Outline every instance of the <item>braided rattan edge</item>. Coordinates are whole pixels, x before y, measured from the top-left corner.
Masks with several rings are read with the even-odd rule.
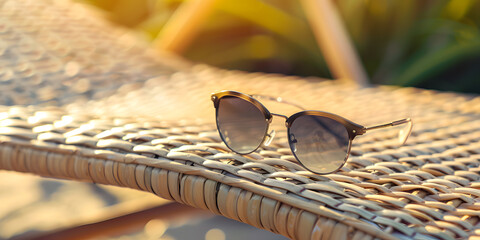
[[[231,176],[227,176],[219,172],[209,170],[196,166],[184,165],[179,161],[163,158],[151,158],[134,154],[123,155],[105,150],[101,153],[66,145],[55,147],[33,145],[13,140],[7,137],[0,137],[0,169],[38,174],[40,176],[91,182],[131,188],[153,193],[163,198],[172,200],[195,207],[205,209],[248,224],[296,239],[315,239],[323,235],[328,235],[333,239],[363,239],[367,236],[384,239],[395,239],[392,236],[359,220],[335,212],[322,206],[301,200],[279,191]]]

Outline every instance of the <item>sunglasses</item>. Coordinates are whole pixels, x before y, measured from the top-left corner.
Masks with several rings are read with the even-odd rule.
[[[358,135],[362,135],[371,130],[407,124],[405,128],[400,131],[399,138],[400,143],[404,144],[411,132],[412,122],[410,118],[403,119],[384,124],[368,127],[357,124],[342,117],[331,113],[319,111],[303,111],[296,113],[289,117],[284,115],[271,112],[255,98],[262,98],[292,105],[303,110],[301,106],[278,98],[261,95],[249,95],[234,91],[222,91],[211,95],[216,111],[216,119],[217,129],[221,138],[228,148],[238,154],[248,154],[257,150],[261,145],[268,146],[274,137],[274,131],[267,133],[273,116],[284,117],[287,130],[289,146],[296,160],[304,167],[310,171],[319,174],[328,174],[338,171],[345,163],[349,155],[353,139]]]

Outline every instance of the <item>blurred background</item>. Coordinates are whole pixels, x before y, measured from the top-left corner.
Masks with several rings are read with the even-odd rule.
[[[357,0],[334,1],[371,82],[377,84],[385,84],[464,92],[480,93],[480,35],[479,31],[480,17],[480,1],[469,0],[391,1]],[[283,0],[225,0],[216,2],[213,11],[202,25],[198,34],[183,54],[188,59],[224,68],[287,74],[287,75],[332,77],[315,40],[299,1]],[[105,17],[116,23],[132,29],[137,32],[139,36],[147,41],[153,41],[183,0],[78,0],[92,5],[105,12]]]

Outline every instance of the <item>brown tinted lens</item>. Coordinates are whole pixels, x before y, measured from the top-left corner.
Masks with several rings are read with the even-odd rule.
[[[344,125],[332,119],[325,117],[308,115],[304,115],[295,119],[289,129],[289,143],[292,151],[298,160],[307,168],[311,171],[322,174],[329,173],[339,169],[343,165],[349,149],[349,136],[347,130]]]
[[[246,154],[254,151],[260,146],[264,139],[268,126],[265,116],[262,111],[253,104],[243,99],[235,97],[224,97],[219,100],[219,104],[216,111],[216,120],[218,129],[221,136],[226,145],[232,150],[241,154]]]

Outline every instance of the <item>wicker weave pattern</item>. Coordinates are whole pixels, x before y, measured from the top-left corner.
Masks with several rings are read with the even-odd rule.
[[[208,210],[294,239],[369,239],[377,237],[382,239],[405,238],[430,239],[479,238],[478,231],[480,186],[479,182],[480,136],[480,97],[411,89],[376,87],[367,89],[326,81],[220,70],[205,66],[186,67],[181,61],[173,64],[149,54],[145,48],[131,44],[128,52],[124,41],[115,40],[125,32],[91,19],[91,13],[78,6],[69,9],[61,2],[12,2],[4,2],[0,16],[4,31],[1,39],[4,50],[0,57],[5,87],[1,88],[4,105],[29,103],[37,106],[0,106],[0,169],[34,173],[44,176],[96,182],[132,188],[154,193],[161,197]],[[352,149],[352,156],[339,173],[321,176],[310,173],[296,163],[280,132],[273,144],[247,156],[233,154],[221,143],[212,121],[213,113],[208,93],[224,89],[233,89],[249,93],[264,93],[288,97],[310,108],[334,112],[365,125],[411,116],[415,123],[414,131],[406,146],[397,147],[394,129],[361,136]],[[36,34],[44,34],[59,41],[54,45],[67,47],[60,56]],[[30,5],[31,18],[22,18],[16,13]],[[76,57],[83,49],[90,54],[82,61]],[[55,94],[44,97],[44,88],[52,88]],[[271,106],[285,112],[293,111],[279,106]],[[102,61],[91,63],[98,55]],[[38,25],[46,31],[36,31]]]
[[[159,56],[146,48],[124,30],[119,28],[114,28],[104,21],[99,21],[99,14],[84,8],[75,3],[55,0],[39,1],[2,1],[0,3],[1,8],[0,27],[0,80],[1,102],[6,105],[29,104],[61,105],[75,101],[103,98],[112,94],[119,87],[126,83],[140,82],[154,76],[169,75],[188,64],[179,62],[172,56]]]

